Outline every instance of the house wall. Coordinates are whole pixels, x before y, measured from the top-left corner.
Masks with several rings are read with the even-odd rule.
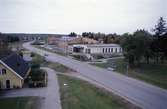
[[[94,54],[109,54],[118,53],[122,53],[122,51],[121,47],[89,47],[87,48],[91,50],[91,52],[89,53]],[[116,49],[117,49],[117,50],[116,51]]]
[[[0,72],[2,69],[6,69],[6,74],[2,75],[2,73],[0,73],[0,88],[2,89],[6,89],[6,80],[10,80],[10,88],[22,88],[22,86],[24,82],[24,80],[19,77],[8,69],[3,65],[0,63]]]
[[[80,45],[73,45],[73,47],[82,47],[83,49],[83,53],[88,53],[89,49],[90,50],[90,54],[117,54],[122,53],[122,48],[119,46],[103,46],[97,45],[99,46],[94,46]]]
[[[68,41],[69,46],[70,45],[77,44],[94,44],[99,43],[97,41],[92,39],[80,37],[76,38],[72,40]]]

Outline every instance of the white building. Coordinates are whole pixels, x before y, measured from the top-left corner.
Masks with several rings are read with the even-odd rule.
[[[84,54],[97,55],[104,55],[102,56],[106,55],[104,56],[117,55],[122,55],[122,47],[121,49],[120,45],[116,44],[79,44],[75,45],[72,45],[70,49],[70,51],[74,54],[80,53]]]

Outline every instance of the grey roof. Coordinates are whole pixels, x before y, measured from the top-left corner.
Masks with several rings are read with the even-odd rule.
[[[1,59],[1,61],[2,61],[9,67],[13,70],[19,75],[24,78],[25,77],[27,72],[28,72],[29,68],[30,68],[27,62],[20,56],[15,53],[13,54],[12,54],[6,57]]]
[[[120,45],[118,44],[75,44],[72,46],[81,46],[94,47],[120,47]]]
[[[116,44],[89,44],[86,46],[91,47],[120,47],[120,45]]]

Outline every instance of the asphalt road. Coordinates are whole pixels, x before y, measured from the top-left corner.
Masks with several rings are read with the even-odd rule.
[[[58,62],[71,68],[74,69],[82,75],[91,80],[95,81],[110,91],[111,91],[121,96],[131,102],[135,104],[140,106],[145,109],[167,109],[167,91],[163,89],[157,87],[143,82],[135,79],[130,78],[120,74],[110,71],[100,68],[90,65],[86,63],[75,60],[62,56],[52,53],[35,48],[30,45],[30,42],[26,43],[24,43],[23,46],[24,47],[29,50],[37,53],[43,56],[46,52],[49,56],[45,57],[48,58],[46,59],[52,62]]]

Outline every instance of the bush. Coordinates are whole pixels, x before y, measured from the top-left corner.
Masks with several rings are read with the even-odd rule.
[[[88,61],[89,60],[88,57],[87,57],[83,55],[73,55],[74,58],[81,61]]]
[[[40,69],[35,69],[31,71],[29,75],[30,79],[29,77],[29,87],[44,87],[46,84],[45,75],[46,77],[46,72]]]
[[[39,81],[43,80],[45,76],[45,72],[43,70],[39,69],[35,69],[36,70],[32,70],[30,73],[31,79],[33,81]]]
[[[32,71],[34,69],[39,69],[40,68],[40,64],[39,63],[34,61],[34,62],[31,63],[31,67]]]
[[[35,55],[35,53],[31,52],[31,55],[29,56],[34,57]]]
[[[19,54],[22,58],[23,56],[23,52],[20,51]]]

